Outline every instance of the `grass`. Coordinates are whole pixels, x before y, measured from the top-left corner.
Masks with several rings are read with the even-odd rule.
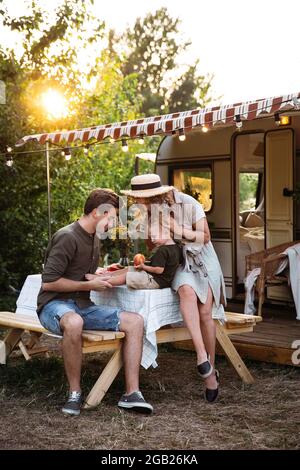
[[[121,373],[113,384],[100,406],[91,411],[83,411],[79,418],[66,418],[60,412],[67,390],[62,358],[57,353],[48,359],[36,358],[26,363],[22,358],[10,359],[8,366],[0,366],[0,449],[197,449],[299,449],[300,413],[299,382],[300,369],[247,361],[248,366],[256,379],[254,386],[245,386],[224,358],[218,358],[217,363],[221,376],[220,400],[212,406],[203,401],[203,386],[195,368],[195,360],[193,352],[173,350],[170,345],[160,348],[158,369],[141,370],[141,388],[145,396],[154,406],[153,416],[145,416],[127,413],[118,409],[116,404],[125,387]],[[108,359],[107,355],[93,354],[84,357],[82,380],[84,393],[88,392]]]

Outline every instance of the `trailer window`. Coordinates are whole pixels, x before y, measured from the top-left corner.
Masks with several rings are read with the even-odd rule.
[[[187,169],[174,169],[173,174],[173,184],[178,190],[183,192],[192,196],[202,204],[203,208],[206,212],[210,211],[212,206],[212,173],[211,168],[207,167],[203,168]]]
[[[251,210],[255,210],[257,206],[257,196],[259,181],[259,173],[252,173],[254,172],[249,173],[243,172],[239,174],[239,180],[240,202],[240,211]]]

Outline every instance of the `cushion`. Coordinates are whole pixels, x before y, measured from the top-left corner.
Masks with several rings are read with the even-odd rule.
[[[239,226],[240,234],[240,239],[243,240],[245,235],[249,233],[249,229],[246,228],[242,226]]]
[[[262,227],[260,228],[254,228],[249,230],[248,234],[244,234],[244,240],[247,240],[249,246],[252,253],[264,250],[265,249],[264,244],[264,228]]]
[[[262,218],[258,215],[254,213],[250,213],[247,218],[245,222],[244,226],[249,228],[256,227],[260,227],[264,226],[264,222]]]

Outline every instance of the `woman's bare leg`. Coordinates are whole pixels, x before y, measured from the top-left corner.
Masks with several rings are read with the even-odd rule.
[[[185,324],[189,331],[190,332],[197,356],[197,364],[203,363],[207,360],[207,356],[205,347],[201,331],[199,314],[197,302],[197,296],[195,292],[191,287],[187,285],[183,285],[178,289],[178,293],[180,298],[180,309],[185,322]]]
[[[206,350],[210,356],[210,362],[214,368],[215,362],[216,333],[216,328],[215,323],[212,317],[212,313],[213,297],[212,292],[210,288],[208,288],[208,292],[207,299],[205,304],[203,304],[198,301],[198,306],[200,321],[200,325],[204,343]],[[217,383],[216,379],[215,374],[211,374],[205,381],[206,387],[210,389],[214,389],[217,388]]]

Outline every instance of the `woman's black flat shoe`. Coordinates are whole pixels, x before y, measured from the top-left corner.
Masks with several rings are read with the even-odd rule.
[[[210,362],[210,357],[207,353],[207,361],[197,365],[197,368],[198,372],[203,379],[204,379],[210,376],[213,372],[213,368]]]
[[[219,391],[219,390],[218,386],[216,389],[210,389],[206,388],[205,391],[205,400],[209,403],[214,403],[217,399]],[[219,386],[219,373],[216,369],[215,371],[216,379]]]

